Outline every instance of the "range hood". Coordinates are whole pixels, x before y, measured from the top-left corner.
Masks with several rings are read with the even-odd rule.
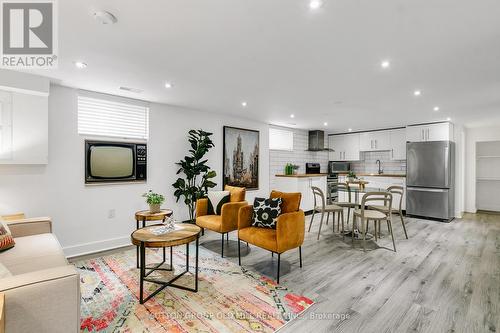
[[[334,151],[325,146],[325,136],[324,131],[320,130],[312,130],[314,131],[309,131],[308,140],[308,147],[307,151]]]

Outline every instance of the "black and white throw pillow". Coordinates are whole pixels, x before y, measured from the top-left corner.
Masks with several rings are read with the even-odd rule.
[[[281,213],[281,208],[282,198],[272,198],[268,199],[262,198],[255,198],[253,206],[253,217],[252,226],[259,227],[267,228],[276,229],[277,218]]]
[[[208,209],[207,211],[208,215],[221,215],[222,207],[223,204],[230,202],[230,192],[228,191],[210,191],[207,193],[208,199]]]

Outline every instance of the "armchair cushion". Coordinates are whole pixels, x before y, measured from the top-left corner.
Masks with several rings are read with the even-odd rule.
[[[220,232],[221,232],[222,220],[222,216],[218,215],[205,215],[201,216],[196,217],[196,223],[199,227],[208,229],[213,231]]]
[[[210,191],[207,193],[208,199],[208,209],[207,211],[208,215],[221,215],[222,210],[222,206],[230,201],[230,192],[228,191]]]
[[[233,186],[225,185],[224,190],[229,191],[230,193],[230,202],[240,202],[245,200],[246,190],[246,188],[242,187],[237,187]]]
[[[26,218],[17,220],[9,221],[7,223],[9,227],[13,237],[15,238],[52,232],[52,225],[50,217],[37,217],[35,218]]]
[[[249,227],[238,230],[238,236],[240,240],[245,241],[249,243],[264,249],[274,252],[278,252],[277,236],[277,232],[273,229],[254,227]]]
[[[289,193],[273,190],[271,193],[270,198],[282,198],[283,201],[281,205],[281,211],[283,214],[286,213],[295,212],[299,210],[300,206],[301,197],[301,193],[300,192],[294,193]]]
[[[11,272],[0,262],[0,279],[4,279],[3,278],[12,276]]]
[[[276,224],[278,216],[281,214],[281,208],[282,198],[272,198],[268,199],[262,198],[255,198],[253,206],[253,217],[252,226],[257,227],[265,228],[276,229]]]

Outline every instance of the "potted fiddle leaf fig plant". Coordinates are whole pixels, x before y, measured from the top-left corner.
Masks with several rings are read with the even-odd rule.
[[[164,203],[165,199],[163,195],[156,193],[151,190],[149,190],[149,191],[143,194],[142,196],[146,198],[147,205],[148,203],[149,205],[151,214],[152,213],[156,213],[160,212],[161,208],[161,205]]]
[[[176,163],[179,168],[176,174],[183,174],[183,177],[179,177],[172,185],[175,189],[174,195],[177,202],[182,198],[188,209],[190,223],[194,223],[196,202],[198,199],[206,197],[207,192],[209,188],[214,188],[217,184],[211,180],[216,177],[216,172],[207,165],[208,160],[204,158],[205,154],[215,145],[210,137],[214,134],[201,130],[190,130],[188,133],[188,139],[190,146],[189,153],[183,159]]]

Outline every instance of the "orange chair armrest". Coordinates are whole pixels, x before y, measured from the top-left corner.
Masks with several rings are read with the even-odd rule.
[[[240,202],[232,202],[226,203],[222,205],[221,213],[222,223],[222,230],[229,231],[236,230],[238,227],[238,216],[240,208],[247,206],[248,204],[245,200]]]
[[[201,198],[203,199],[198,199],[196,202],[196,217],[208,215],[208,199],[206,198]]]
[[[281,253],[294,248],[301,246],[304,240],[305,230],[305,216],[304,211],[300,210],[296,212],[282,214],[278,217],[276,229],[277,240],[278,246],[278,252]]]
[[[238,218],[238,229],[242,229],[244,228],[251,227],[252,223],[253,211],[253,206],[251,205],[248,205],[244,206],[239,209]]]

